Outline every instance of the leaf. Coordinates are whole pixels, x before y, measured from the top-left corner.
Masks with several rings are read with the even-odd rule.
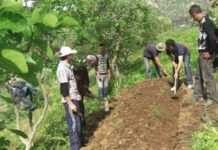
[[[5,129],[6,128],[5,123],[3,120],[0,120],[0,131]]]
[[[1,7],[11,7],[15,9],[21,9],[22,8],[22,4],[21,0],[3,0],[1,4]]]
[[[37,64],[35,60],[29,55],[27,55],[26,58],[27,63],[30,64],[36,65]]]
[[[28,137],[25,132],[22,131],[17,129],[7,129],[10,131],[15,134],[24,138],[27,139]]]
[[[8,150],[9,149],[10,141],[4,137],[2,135],[0,138],[0,150]]]
[[[15,65],[19,70],[22,73],[28,73],[28,67],[25,56],[24,54],[18,51],[10,49],[3,49],[1,52],[2,57],[6,59],[8,61]],[[8,69],[10,69],[10,66],[7,67],[6,65],[7,70]],[[8,66],[10,64],[9,62]],[[12,69],[11,71],[13,71]]]
[[[54,56],[53,51],[50,47],[47,47],[47,48],[46,52],[49,59],[53,59]]]
[[[64,17],[62,21],[62,25],[68,27],[75,26],[79,26],[79,23],[73,18],[69,16],[65,16],[67,17]]]
[[[0,30],[10,30],[15,33],[16,32],[21,32],[25,33],[27,31],[25,31],[28,26],[27,24],[27,20],[21,15],[17,13],[12,12],[8,11],[10,12],[5,11],[5,12],[0,14],[1,19],[0,26]]]
[[[35,8],[32,14],[32,18],[31,19],[33,23],[41,23],[42,19],[41,18],[41,9],[40,8],[36,8],[36,10]]]
[[[45,15],[43,19],[43,24],[49,27],[54,28],[57,26],[58,20],[57,16],[54,14],[50,13],[50,14]]]

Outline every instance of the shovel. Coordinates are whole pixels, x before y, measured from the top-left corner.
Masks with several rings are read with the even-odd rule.
[[[178,99],[177,95],[177,91],[178,81],[178,77],[174,79],[174,85],[175,89],[174,89],[172,98],[174,99]]]

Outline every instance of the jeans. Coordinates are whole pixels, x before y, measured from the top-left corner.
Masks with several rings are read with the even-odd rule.
[[[108,75],[99,75],[98,79],[97,77],[97,81],[99,92],[99,97],[104,99],[105,98],[108,96],[108,90],[109,82]]]
[[[65,115],[68,127],[69,132],[70,144],[71,147],[70,150],[79,150],[81,146],[81,116],[80,118],[81,114],[81,113],[79,105],[79,101],[74,101],[72,102],[76,105],[77,109],[77,113],[73,113],[68,104],[66,103],[64,103],[65,113]]]
[[[186,55],[184,58],[184,68],[186,79],[188,85],[192,85],[193,83],[192,73],[190,59],[190,55]]]
[[[149,79],[152,79],[152,68],[150,64],[151,60],[152,62],[153,60],[146,57],[144,57],[145,71],[145,77]],[[162,77],[160,68],[153,62],[155,66],[158,77],[161,78]]]
[[[192,85],[193,83],[192,73],[190,59],[190,55],[186,55],[185,57],[184,55],[184,61],[183,59],[184,63],[184,68],[186,81],[188,85]],[[173,75],[172,73],[174,81],[175,83],[175,78],[174,77],[175,71],[173,66]],[[177,83],[180,83],[179,82],[179,76],[178,74]],[[177,89],[179,85],[177,84]]]
[[[81,144],[85,144],[85,140],[86,130],[86,122],[85,113],[84,98],[81,99],[83,100],[79,101],[80,108],[81,114],[80,118],[81,116]]]
[[[198,58],[198,63],[197,70],[195,78],[194,94],[194,98],[196,99],[200,98],[204,98],[216,101],[217,100],[217,96],[216,83],[214,79],[213,72],[213,59],[206,60],[201,57]]]

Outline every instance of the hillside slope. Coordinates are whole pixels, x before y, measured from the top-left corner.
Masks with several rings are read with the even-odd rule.
[[[202,115],[203,109],[202,104],[193,104],[191,101],[190,94],[185,89],[181,89],[177,99],[172,99],[172,95],[169,91],[169,87],[166,81],[155,80],[153,81],[144,81],[132,88],[123,91],[119,97],[114,98],[112,112],[104,119],[95,114],[88,121],[89,130],[93,130],[93,123],[95,126],[95,131],[89,131],[93,133],[87,145],[84,149],[87,150],[185,150],[190,148],[192,133],[197,129],[199,129],[201,123],[200,116]],[[97,124],[98,119],[103,120]]]

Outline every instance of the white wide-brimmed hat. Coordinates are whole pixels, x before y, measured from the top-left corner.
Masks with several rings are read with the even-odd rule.
[[[72,54],[76,54],[77,52],[77,50],[73,49],[69,48],[71,47],[64,46],[62,47],[61,48],[59,52],[59,57],[62,57],[67,56]]]

